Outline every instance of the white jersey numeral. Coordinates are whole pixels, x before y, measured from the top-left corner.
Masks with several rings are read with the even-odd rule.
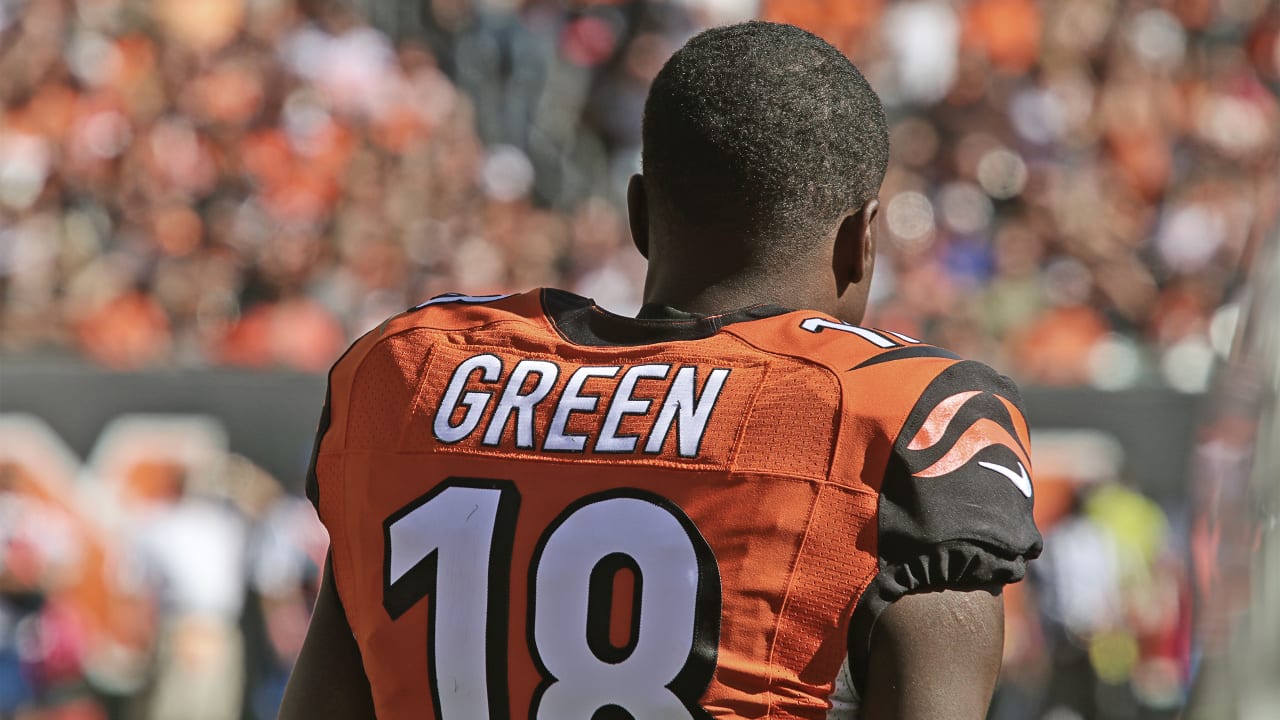
[[[573,504],[542,533],[530,569],[526,623],[533,627],[529,647],[544,677],[533,699],[531,717],[548,720],[589,720],[602,708],[620,708],[636,718],[710,718],[696,703],[715,674],[721,600],[718,568],[712,550],[687,515],[671,502],[647,491],[621,489],[591,495]],[[451,478],[384,521],[384,606],[393,621],[429,596],[429,680],[436,716],[442,720],[489,720],[510,715],[505,680],[512,548],[519,501],[515,485],[504,481]],[[616,573],[632,572],[634,589],[628,640],[620,647],[610,638]]]
[[[881,348],[890,348],[899,346],[901,343],[885,335],[890,335],[905,343],[918,343],[920,342],[900,333],[882,332],[848,324],[815,317],[806,319],[801,322],[801,329],[814,333],[819,333],[826,329],[849,333],[857,336]]]
[[[644,498],[623,496],[597,499],[573,510],[549,531],[531,570],[535,585],[533,608],[534,649],[550,677],[539,689],[533,717],[543,720],[590,720],[599,708],[615,704],[635,718],[693,718],[691,705],[706,686],[680,687],[679,676],[690,661],[704,664],[699,676],[714,669],[714,649],[695,647],[699,608],[706,602],[702,576],[710,553],[701,537],[691,533],[670,509]],[[613,569],[629,566],[643,590],[634,609],[633,643],[620,651],[607,640]]]
[[[386,548],[384,605],[392,617],[397,618],[428,594],[432,596],[429,619],[431,687],[440,718],[488,720],[492,715],[485,646],[491,641],[489,603],[499,597],[489,582],[495,558],[495,536],[504,499],[502,489],[447,484],[397,513],[385,525]],[[468,589],[468,593],[435,592],[439,578]],[[439,693],[439,687],[451,688],[447,693]],[[509,538],[503,551],[509,556]]]

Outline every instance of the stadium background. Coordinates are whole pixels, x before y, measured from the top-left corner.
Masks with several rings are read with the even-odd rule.
[[[0,718],[271,718],[304,628],[326,539],[299,491],[327,367],[351,339],[389,315],[442,291],[488,293],[548,284],[569,288],[623,314],[638,308],[643,271],[619,209],[625,178],[638,167],[639,115],[648,81],[668,54],[701,27],[756,16],[795,23],[821,34],[854,58],[887,102],[894,156],[884,187],[881,244],[870,325],[891,327],[993,364],[1027,388],[1039,479],[1037,510],[1050,547],[1031,580],[1010,591],[1005,671],[993,718],[1164,718],[1179,715],[1201,654],[1191,610],[1205,594],[1248,592],[1200,569],[1222,539],[1203,527],[1204,474],[1230,489],[1257,428],[1221,412],[1212,373],[1230,354],[1248,278],[1279,210],[1280,9],[1265,0],[668,0],[601,1],[497,0],[0,0]]]

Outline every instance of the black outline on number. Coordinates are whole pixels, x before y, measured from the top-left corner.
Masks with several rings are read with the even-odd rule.
[[[384,519],[383,605],[393,622],[419,602],[436,593],[438,576],[438,547],[419,561],[393,585],[390,580],[390,529],[393,524],[450,488],[457,487],[499,491],[490,548],[485,640],[486,687],[491,718],[508,718],[510,714],[508,679],[509,595],[515,528],[521,497],[515,483],[505,480],[450,476],[424,494]],[[435,675],[436,603],[429,601],[427,641],[428,680],[435,717],[442,718],[439,692]],[[507,602],[500,612],[494,612],[495,599]]]
[[[717,561],[710,546],[696,526],[684,511],[672,501],[655,493],[636,488],[617,488],[585,496],[573,502],[548,525],[537,542],[528,569],[528,601],[526,619],[526,639],[534,664],[542,678],[534,692],[529,705],[529,719],[535,720],[540,702],[547,689],[560,680],[549,672],[539,655],[535,638],[537,570],[545,547],[552,535],[577,511],[599,502],[622,498],[642,500],[658,506],[669,513],[680,523],[693,547],[697,564],[698,581],[695,593],[694,627],[688,656],[684,665],[665,687],[676,696],[696,720],[710,720],[711,716],[697,703],[712,681],[717,664],[722,604],[721,580]],[[637,602],[632,614],[638,619],[642,607]],[[638,642],[638,628],[634,641]]]
[[[640,606],[643,590],[643,575],[636,560],[625,553],[615,552],[600,558],[592,569],[588,583],[588,599],[585,631],[588,648],[605,663],[616,664],[625,661],[634,650],[638,642],[640,617]],[[611,636],[615,584],[617,574],[624,569],[630,570],[634,578],[627,641],[621,646],[614,645]]]

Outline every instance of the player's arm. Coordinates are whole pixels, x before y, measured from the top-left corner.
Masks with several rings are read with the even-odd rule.
[[[1003,603],[998,589],[1023,578],[1028,561],[1038,556],[1043,542],[1034,524],[1029,434],[1017,387],[982,363],[960,361],[947,367],[928,382],[898,433],[882,483],[877,514],[877,549],[880,571],[859,599],[850,630],[850,664],[854,686],[860,689],[864,716],[875,720],[917,718],[984,718],[999,671],[1003,644]]]
[[[358,720],[375,718],[370,689],[358,648],[336,589],[331,568],[331,560],[327,560],[312,619],[300,654],[287,685],[279,715],[280,720],[308,720],[328,718]]]
[[[947,590],[908,594],[893,602],[881,615],[872,634],[862,720],[922,720],[945,717],[954,720],[981,720],[985,718],[1000,669],[1003,643],[1003,601],[997,590],[976,590],[967,591]]]

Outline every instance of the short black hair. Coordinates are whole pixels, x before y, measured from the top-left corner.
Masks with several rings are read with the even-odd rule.
[[[865,78],[844,54],[817,36],[791,25],[754,21],[707,30],[694,37],[668,60],[653,82],[644,107],[642,166],[650,192],[658,191],[684,226],[739,236],[766,260],[781,252],[800,250],[821,238],[844,211],[858,208],[877,195],[888,164],[888,131],[883,105]]]

